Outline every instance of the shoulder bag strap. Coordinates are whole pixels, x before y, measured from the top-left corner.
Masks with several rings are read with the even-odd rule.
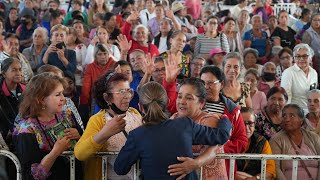
[[[312,176],[310,172],[306,166],[305,162],[302,160],[300,160],[301,163],[303,167],[307,173],[310,179],[313,180]],[[289,135],[288,136],[289,140],[291,144],[294,149],[296,154],[299,155],[300,155],[300,154],[297,149],[294,143]]]

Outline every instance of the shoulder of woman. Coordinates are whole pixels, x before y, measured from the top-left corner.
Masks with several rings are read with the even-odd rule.
[[[19,125],[16,125],[13,135],[16,135],[24,133],[35,133],[34,128],[35,128],[34,125],[34,119],[32,118],[26,118],[28,119],[23,119],[17,124]]]
[[[129,107],[128,111],[127,112],[134,115],[140,117],[138,118],[142,118],[142,117],[138,110],[132,107]]]

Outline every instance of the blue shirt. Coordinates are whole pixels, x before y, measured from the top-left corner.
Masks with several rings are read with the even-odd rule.
[[[59,58],[57,53],[55,52],[50,53],[48,57],[48,64],[52,65],[57,67],[63,71],[69,71],[73,73],[75,72],[76,68],[76,55],[75,51],[68,49],[66,49],[64,53],[64,54],[66,58],[69,62],[67,66],[65,66]],[[46,48],[42,50],[41,55],[40,62],[40,66],[44,65],[43,59],[44,55],[47,50],[47,48]]]
[[[252,42],[251,44],[251,48],[257,49],[259,53],[259,57],[261,57],[265,56],[266,52],[266,49],[268,37],[267,33],[264,31],[262,31],[262,37],[254,37],[253,32],[254,31],[250,30],[246,32],[245,32],[244,36],[244,40],[248,40]]]
[[[168,119],[156,125],[145,126],[145,125],[139,127],[131,131],[125,144],[120,151],[114,164],[114,169],[117,174],[122,175],[127,174],[130,170],[132,165],[136,163],[140,159],[144,179],[149,180],[157,180],[162,179],[168,180],[175,179],[178,177],[171,176],[167,173],[169,165],[180,163],[176,158],[181,156],[188,157],[193,157],[192,149],[192,145],[196,145],[200,144],[213,146],[226,143],[229,139],[231,128],[231,124],[229,119],[223,118],[219,121],[218,128],[212,128],[194,123],[190,118],[184,117],[182,118],[178,118],[174,120]],[[187,175],[185,179],[190,180],[198,179],[196,172],[194,171]]]

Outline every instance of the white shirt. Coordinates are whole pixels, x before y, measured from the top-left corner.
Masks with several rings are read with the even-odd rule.
[[[304,73],[302,69],[299,68],[297,64],[294,64],[293,66],[286,69],[282,74],[281,83],[281,87],[283,87],[286,91],[288,95],[288,104],[291,103],[299,105],[303,109],[305,113],[308,113],[307,102],[307,94],[310,90],[310,86],[313,84],[317,84],[318,80],[318,76],[316,71],[311,67],[309,65],[309,72],[307,77],[305,73]]]
[[[121,56],[120,52],[117,46],[114,45],[113,44],[109,50],[112,54],[109,54],[109,58],[110,56],[114,61],[118,62]],[[87,49],[87,53],[85,59],[85,64],[89,64],[93,62],[94,60],[94,46],[93,46],[90,44]]]
[[[140,20],[142,24],[146,27],[148,27],[148,21],[153,18],[156,17],[155,11],[155,9],[153,13],[149,13],[150,12],[146,9],[142,9],[144,10],[141,10],[139,16],[140,14]],[[148,13],[148,18],[147,19],[147,15]]]
[[[159,46],[159,48],[158,49],[160,54],[167,51],[168,50],[167,43],[167,37],[160,37]]]

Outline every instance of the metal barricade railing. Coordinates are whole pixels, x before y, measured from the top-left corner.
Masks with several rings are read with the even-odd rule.
[[[16,172],[17,180],[21,180],[22,178],[22,172],[21,165],[19,160],[12,152],[5,150],[0,150],[0,156],[4,156],[12,160],[14,163],[15,164],[17,173]]]

